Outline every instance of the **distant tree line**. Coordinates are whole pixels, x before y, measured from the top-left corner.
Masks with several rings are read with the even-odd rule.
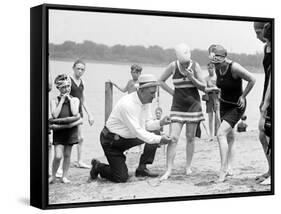
[[[73,60],[78,58],[86,60],[104,61],[117,62],[131,62],[147,64],[164,65],[176,59],[176,57],[173,49],[164,49],[157,45],[146,47],[137,45],[131,46],[120,45],[120,44],[109,47],[109,46],[102,44],[98,44],[94,42],[86,40],[82,43],[78,43],[71,41],[66,41],[61,44],[49,44],[49,55],[51,59],[59,60],[68,59],[73,59]],[[249,67],[260,67],[261,65],[263,55],[262,53],[250,54],[242,54],[228,53],[228,57],[244,66]],[[207,50],[195,49],[191,51],[192,59],[196,60],[201,66],[207,65],[208,61],[208,54]]]

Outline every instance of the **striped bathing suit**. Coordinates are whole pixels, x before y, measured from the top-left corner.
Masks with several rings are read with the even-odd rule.
[[[172,77],[173,83],[175,88],[174,93],[172,104],[170,117],[172,122],[186,123],[190,123],[194,122],[196,123],[204,120],[201,105],[200,98],[198,90],[188,78],[185,74],[180,71],[179,67],[179,63],[177,60],[175,63],[175,70]],[[195,62],[192,60],[188,67],[189,70],[195,70]]]

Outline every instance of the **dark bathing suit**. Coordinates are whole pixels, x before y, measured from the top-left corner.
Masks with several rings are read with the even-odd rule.
[[[77,97],[79,100],[80,101],[79,106],[79,112],[81,117],[83,117],[82,103],[83,97],[84,85],[82,79],[81,80],[79,85],[78,87],[72,78],[71,79],[71,90],[70,95],[74,97]]]
[[[200,97],[197,89],[193,83],[180,71],[178,65],[178,61],[175,61],[175,71],[172,77],[173,83],[175,88],[173,98],[171,110],[171,121],[181,123],[197,123],[204,120],[203,113],[202,113]],[[194,71],[196,62],[192,61],[188,69]]]
[[[242,87],[242,79],[240,78],[233,78],[231,70],[232,66],[232,61],[230,61],[226,73],[222,75],[218,69],[216,69],[217,81],[217,87],[221,89],[220,108],[221,121],[225,121],[229,123],[232,128],[233,128],[240,119],[244,113],[246,108],[246,104],[242,109],[238,107],[238,101],[243,92]]]
[[[270,52],[267,53],[266,50],[267,47],[265,45],[264,54],[263,65],[265,74],[265,78],[264,85],[262,101],[264,101],[265,96],[268,85],[270,80],[270,76],[272,71],[272,65],[271,67],[272,61],[272,53]],[[272,129],[271,125],[272,121],[272,104],[270,99],[270,103],[267,109],[265,120],[265,124],[264,126],[265,130],[265,134],[270,137],[271,137],[272,133]]]
[[[77,144],[78,142],[78,126],[77,126],[70,128],[66,129],[56,130],[53,131],[53,145],[70,145]],[[68,117],[73,116],[71,112],[70,105],[70,101],[67,99],[66,99],[62,106],[61,111],[58,117],[59,118],[64,118]],[[58,97],[58,101],[60,101],[60,99],[62,98]]]

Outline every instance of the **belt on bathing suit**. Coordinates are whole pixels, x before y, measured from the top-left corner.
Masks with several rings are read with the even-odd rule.
[[[118,135],[109,131],[107,127],[105,126],[102,131],[103,135],[106,137],[108,137],[117,141],[118,140],[121,138],[123,138]]]

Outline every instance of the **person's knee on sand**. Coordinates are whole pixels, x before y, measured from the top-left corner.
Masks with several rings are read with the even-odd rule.
[[[123,183],[127,182],[127,181],[129,177],[128,173],[124,173],[120,175],[114,174],[112,176],[112,181],[116,182],[117,183]]]

